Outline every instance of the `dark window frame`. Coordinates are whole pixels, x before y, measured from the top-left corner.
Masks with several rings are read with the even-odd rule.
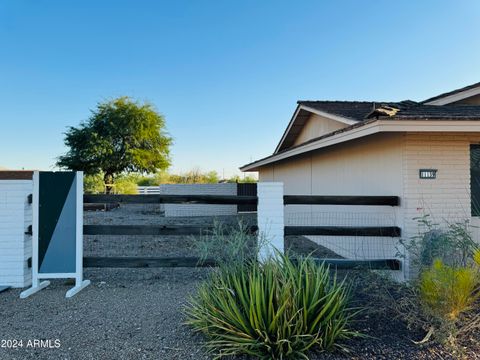
[[[471,211],[471,217],[480,217],[480,144],[470,144],[470,189]],[[474,157],[475,152],[478,152],[476,159]]]

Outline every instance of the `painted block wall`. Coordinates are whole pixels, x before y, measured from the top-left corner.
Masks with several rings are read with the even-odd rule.
[[[260,182],[284,182],[286,195],[390,195],[403,197],[403,179],[402,168],[404,141],[404,134],[383,134],[379,136],[364,138],[319,151],[264,167],[259,173]],[[285,225],[300,226],[318,225],[323,226],[394,226],[402,221],[401,208],[386,206],[331,206],[289,205],[285,208]],[[361,260],[365,259],[394,258],[398,251],[399,239],[386,237],[310,236],[308,238],[320,245],[325,247],[346,258]]]
[[[237,183],[223,183],[221,184],[164,184],[159,186],[159,193],[166,195],[237,195]],[[200,204],[164,204],[165,217],[212,216],[233,215],[237,215],[237,205],[222,205]]]
[[[264,182],[258,184],[257,190],[258,198],[257,216],[258,216],[259,239],[260,243],[259,259],[262,260],[275,255],[275,249],[283,253],[284,249],[284,220],[283,189],[284,185],[280,182]]]
[[[405,138],[405,144],[403,168],[404,197],[403,201],[404,215],[404,231],[406,236],[413,236],[419,232],[418,222],[412,219],[428,213],[434,221],[439,223],[454,222],[470,220],[473,226],[479,226],[479,219],[471,216],[470,181],[470,145],[480,143],[480,134],[458,133],[408,133]],[[423,168],[438,169],[437,179],[419,179],[419,171]],[[477,228],[472,227],[474,238],[479,241],[479,232]]]
[[[29,286],[31,283],[31,269],[28,268],[27,261],[32,255],[32,240],[30,235],[24,234],[27,230],[28,226],[32,224],[32,207],[27,198],[33,192],[33,184],[32,180],[0,180],[0,285],[6,285],[18,288]]]
[[[260,181],[284,181],[286,194],[353,195],[400,195],[401,205],[395,208],[385,207],[321,207],[305,206],[286,209],[286,225],[349,225],[396,225],[402,228],[402,237],[407,240],[418,234],[420,230],[416,218],[428,213],[434,221],[440,223],[453,222],[469,220],[472,225],[471,230],[474,240],[480,243],[480,218],[471,216],[470,193],[470,144],[480,144],[480,134],[459,132],[455,133],[401,133],[380,135],[341,145],[316,153],[282,162],[263,168],[259,173]],[[314,241],[348,258],[374,258],[382,255],[387,256],[396,254],[398,246],[392,239],[382,238],[312,237]],[[432,168],[438,170],[436,179],[419,179],[419,170],[423,168]]]

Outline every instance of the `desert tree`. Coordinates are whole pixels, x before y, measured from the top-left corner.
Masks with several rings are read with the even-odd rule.
[[[121,97],[107,102],[99,103],[87,121],[81,123],[79,127],[70,127],[65,134],[64,142],[68,149],[67,153],[58,158],[57,164],[60,168],[77,171],[83,171],[88,175],[103,174],[107,194],[110,193],[114,183],[115,176],[122,173],[138,172],[143,173],[154,173],[168,168],[170,164],[169,150],[172,140],[166,131],[165,119],[155,109],[151,104],[137,102],[127,97]]]

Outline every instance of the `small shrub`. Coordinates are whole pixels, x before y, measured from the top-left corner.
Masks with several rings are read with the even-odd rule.
[[[118,176],[115,180],[113,187],[113,192],[119,194],[137,194],[138,192],[137,180],[141,175],[131,173],[133,174],[122,174]],[[102,173],[92,175],[84,175],[84,189],[85,193],[96,194],[100,194],[105,193],[105,185],[103,175]]]
[[[477,291],[480,281],[478,268],[472,266],[456,267],[446,265],[439,259],[434,262],[431,268],[423,272],[420,277],[419,286],[421,301],[425,308],[433,317],[445,322],[455,322],[461,314],[470,309],[480,295]]]
[[[391,299],[392,308],[397,315],[405,321],[410,329],[422,330],[426,331],[426,336],[418,343],[424,343],[432,339],[438,342],[451,345],[454,351],[459,351],[457,344],[471,337],[473,331],[480,328],[480,314],[479,310],[480,296],[480,251],[471,234],[471,226],[468,220],[453,223],[435,224],[427,214],[417,219],[420,231],[418,235],[407,241],[401,242],[410,253],[414,272],[418,275],[417,279],[411,282],[397,299]]]
[[[192,238],[193,250],[199,254],[201,261],[205,261],[208,258],[213,259],[221,264],[230,265],[234,263],[238,263],[242,264],[255,258],[260,246],[264,244],[265,241],[263,237],[251,232],[247,223],[240,221],[234,225],[228,225],[218,221],[214,221],[213,230],[203,233],[201,236]]]
[[[84,178],[84,191],[85,193],[94,194],[100,194],[105,192],[105,188],[102,174],[98,174],[94,175],[85,175]]]
[[[186,310],[189,324],[197,331],[204,333],[207,338],[206,346],[218,358],[234,355],[248,355],[264,359],[308,359],[306,352],[312,349],[323,350],[342,348],[340,341],[360,334],[348,329],[354,313],[349,306],[349,288],[344,281],[338,282],[335,275],[331,278],[328,267],[316,264],[311,258],[303,258],[294,263],[286,256],[279,255],[262,264],[252,262],[223,267],[212,275],[210,279],[199,288],[198,293],[191,301]]]
[[[412,264],[416,270],[420,271],[423,269],[431,267],[436,259],[440,259],[445,264],[452,266],[465,266],[470,258],[472,253],[477,246],[471,235],[471,226],[468,220],[460,222],[446,223],[442,226],[433,222],[428,214],[414,219],[418,222],[419,234],[406,241],[402,239],[400,242],[412,256]]]
[[[116,179],[114,184],[113,191],[117,194],[138,194],[138,188],[136,180],[136,176],[133,174],[131,175],[124,175],[120,176]]]

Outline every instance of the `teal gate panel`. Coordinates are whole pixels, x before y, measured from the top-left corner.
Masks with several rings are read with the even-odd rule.
[[[39,217],[38,240],[38,274],[65,273],[75,273],[76,269],[76,213],[77,209],[76,182],[77,180],[74,172],[39,172]]]

